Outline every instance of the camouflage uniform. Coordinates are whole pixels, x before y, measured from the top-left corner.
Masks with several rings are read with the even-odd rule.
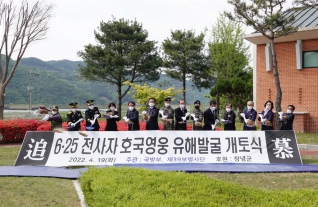
[[[54,114],[50,117],[49,117],[48,121],[52,122],[51,123],[51,127],[50,130],[53,131],[53,130],[58,128],[62,128],[62,119],[59,113],[55,114]]]
[[[203,121],[203,112],[199,109],[195,109],[194,108],[193,113],[195,116],[195,118],[199,118],[198,119],[196,122],[202,123]],[[196,126],[194,120],[193,122],[193,130],[202,130],[202,126]]]
[[[174,111],[171,106],[167,106],[169,107],[164,107],[160,110],[163,110],[163,115],[167,116],[166,121],[164,121],[164,126],[163,130],[174,130]]]

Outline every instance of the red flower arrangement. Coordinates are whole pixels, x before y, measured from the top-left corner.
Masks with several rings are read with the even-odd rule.
[[[29,131],[36,131],[38,127],[42,124],[39,120],[25,119],[17,119],[13,120],[1,120],[0,123],[0,143],[9,142],[21,142],[24,138],[26,132]]]

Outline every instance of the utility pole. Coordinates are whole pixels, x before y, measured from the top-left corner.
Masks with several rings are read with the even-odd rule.
[[[38,76],[38,74],[29,72],[28,74],[29,80],[29,84],[28,88],[29,94],[29,110],[31,114],[32,106],[32,91],[34,90],[33,81],[35,76]]]

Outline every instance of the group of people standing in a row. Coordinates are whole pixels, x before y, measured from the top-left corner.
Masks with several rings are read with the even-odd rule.
[[[146,121],[146,130],[159,130],[158,117],[164,124],[163,130],[187,130],[187,120],[193,120],[192,126],[192,130],[215,130],[215,126],[219,123],[218,114],[216,101],[211,100],[209,108],[204,111],[200,110],[201,102],[198,100],[194,102],[194,109],[191,113],[187,111],[184,100],[179,100],[179,106],[174,110],[171,106],[171,98],[164,98],[164,107],[160,109],[156,107],[156,102],[155,98],[149,98],[148,106],[146,110],[142,112],[142,121]],[[71,110],[67,114],[68,131],[77,131],[81,130],[81,122],[86,121],[86,129],[90,131],[100,131],[100,126],[97,119],[102,116],[97,106],[94,106],[94,100],[87,100],[88,109],[85,112],[85,120],[82,115],[81,111],[77,109],[77,103],[75,102],[70,103]],[[240,115],[240,120],[244,122],[243,130],[256,130],[255,121],[257,117],[257,113],[255,109],[253,109],[254,105],[253,101],[247,101],[247,107]],[[273,130],[273,119],[274,115],[272,110],[274,107],[273,102],[267,101],[264,106],[264,110],[259,114],[258,118],[261,123],[261,130]],[[133,100],[128,103],[128,109],[125,116],[123,118],[127,124],[130,131],[136,130],[140,130],[139,119],[139,111],[135,108],[136,104]],[[108,106],[106,113],[102,115],[108,120],[105,127],[105,131],[117,131],[117,122],[121,119],[118,115],[115,103],[111,102]],[[227,103],[225,106],[225,111],[221,122],[224,123],[224,130],[236,130],[235,122],[236,116],[231,104]],[[51,130],[62,127],[62,119],[58,111],[58,106],[53,106],[51,110],[53,115],[46,114],[42,120],[51,121]],[[282,124],[281,130],[293,130],[292,126],[293,124],[294,116],[293,112],[295,108],[293,105],[289,105],[287,112],[280,117]]]

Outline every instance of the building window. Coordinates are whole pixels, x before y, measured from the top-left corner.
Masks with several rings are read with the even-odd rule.
[[[304,51],[303,54],[303,63],[304,68],[307,68],[318,67],[318,51]]]

